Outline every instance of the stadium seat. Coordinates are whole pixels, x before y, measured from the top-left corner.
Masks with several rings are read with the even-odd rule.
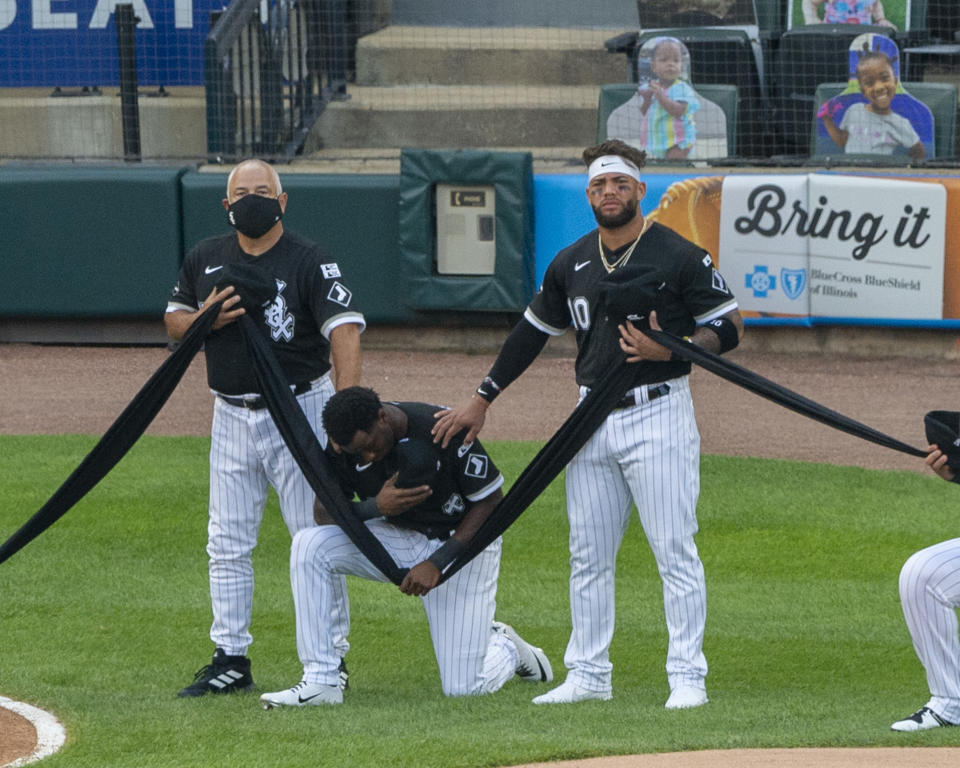
[[[833,25],[813,25],[798,27],[784,32],[780,39],[774,69],[776,73],[772,97],[775,113],[774,120],[781,134],[783,154],[806,155],[809,149],[810,116],[818,84],[848,80],[849,46],[854,38],[864,33],[877,33],[892,38],[894,33],[891,28],[868,25]]]
[[[928,82],[906,82],[902,85],[908,93],[925,104],[930,110],[933,116],[934,138],[934,157],[941,158],[956,157],[958,95],[956,87],[952,84]],[[816,88],[809,148],[812,156],[822,155],[817,146],[817,135],[816,112],[823,103],[840,94],[847,86],[847,82],[822,83]]]
[[[735,86],[715,84],[694,84],[694,88],[700,96],[713,102],[721,108],[726,119],[726,130],[727,156],[735,156],[737,151],[737,132],[738,92]],[[608,135],[607,128],[610,115],[615,109],[629,100],[637,91],[636,83],[608,84],[602,86],[598,102],[596,142],[599,143],[609,138],[616,138]]]

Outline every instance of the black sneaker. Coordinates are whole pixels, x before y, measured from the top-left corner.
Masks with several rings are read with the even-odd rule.
[[[339,686],[342,691],[349,689],[349,674],[346,663],[344,658],[341,658],[339,666]]]
[[[212,663],[205,666],[196,673],[194,682],[179,692],[178,697],[199,697],[208,693],[221,694],[253,690],[255,686],[250,671],[250,660],[244,656],[228,656],[222,649],[217,648],[213,656]]]

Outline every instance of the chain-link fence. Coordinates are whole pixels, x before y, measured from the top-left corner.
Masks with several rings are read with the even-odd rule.
[[[433,0],[234,0],[222,11],[219,0],[179,0],[160,5],[134,1],[139,153],[142,159],[230,160],[253,154],[280,160],[294,157],[395,151],[400,148],[526,148],[573,158],[587,145],[613,136],[645,148],[654,163],[689,165],[907,164],[951,166],[957,158],[957,84],[960,80],[960,42],[952,37],[957,20],[932,0],[883,0],[884,18],[871,17],[862,24],[829,23],[830,0],[607,0],[590,4],[573,2]],[[131,159],[127,110],[121,110],[118,45],[110,3],[80,0],[72,11],[38,0],[29,14],[12,0],[0,0],[0,43],[8,53],[0,64],[0,158]]]

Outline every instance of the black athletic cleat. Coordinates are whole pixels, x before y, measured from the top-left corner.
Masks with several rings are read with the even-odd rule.
[[[194,682],[179,692],[178,697],[199,697],[209,693],[220,694],[250,691],[255,687],[250,670],[251,666],[249,658],[242,656],[227,656],[222,649],[217,648],[213,656],[212,663],[205,666],[196,672]]]
[[[339,686],[340,690],[345,691],[349,688],[349,674],[346,663],[344,658],[341,658],[339,666]]]

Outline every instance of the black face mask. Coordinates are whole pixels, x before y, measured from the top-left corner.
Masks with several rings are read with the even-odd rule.
[[[229,224],[244,235],[252,239],[260,238],[268,232],[275,224],[281,220],[283,214],[278,198],[272,198],[254,194],[247,194],[229,206],[227,216]]]

